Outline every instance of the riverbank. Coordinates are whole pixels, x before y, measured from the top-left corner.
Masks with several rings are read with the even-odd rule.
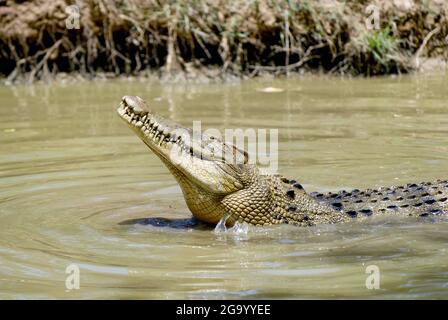
[[[9,83],[52,79],[66,73],[72,76],[86,78],[151,75],[166,80],[235,79],[268,75],[288,75],[309,72],[369,76],[411,72],[417,70],[444,69],[448,60],[448,4],[443,1],[382,0],[372,1],[349,0],[345,1],[223,1],[206,0],[187,4],[182,1],[173,1],[167,6],[151,0],[109,1],[100,0],[78,1],[74,7],[71,1],[57,0],[38,0],[30,2],[8,0],[0,3],[0,75]]]

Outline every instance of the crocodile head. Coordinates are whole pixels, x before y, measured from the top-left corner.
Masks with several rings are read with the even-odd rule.
[[[229,203],[234,205],[236,201],[230,200],[236,196],[242,201],[246,200],[238,194],[249,187],[259,175],[257,167],[248,163],[248,157],[247,153],[212,136],[201,134],[194,134],[192,129],[184,127],[170,120],[155,114],[142,99],[136,96],[124,96],[117,110],[119,115],[140,138],[162,161],[174,176],[181,188],[188,207],[195,217],[202,221],[210,223],[217,223],[224,215],[229,215],[228,224],[232,224],[238,219],[238,215],[233,215],[234,208],[229,207]]]

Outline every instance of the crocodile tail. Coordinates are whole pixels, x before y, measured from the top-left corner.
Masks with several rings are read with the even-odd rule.
[[[399,214],[411,216],[431,216],[448,214],[448,180],[438,180],[433,182],[426,182],[415,184],[410,184],[385,188],[360,190],[356,189],[349,191],[342,190],[336,193],[331,192],[327,193],[312,193],[311,196],[320,201],[326,202],[334,208],[343,212],[352,217],[369,216],[379,214]]]

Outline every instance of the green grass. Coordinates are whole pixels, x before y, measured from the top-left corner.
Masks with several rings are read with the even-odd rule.
[[[366,33],[364,39],[367,46],[368,53],[371,53],[375,60],[379,63],[383,65],[387,65],[390,61],[395,56],[398,51],[398,40],[392,36],[390,28],[388,27],[378,31]]]

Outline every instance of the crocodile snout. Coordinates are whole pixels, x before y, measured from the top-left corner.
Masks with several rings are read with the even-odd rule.
[[[137,96],[124,96],[122,99],[122,103],[123,107],[127,107],[131,109],[132,110],[134,114],[146,114],[150,112],[149,108],[146,104],[144,100]]]

